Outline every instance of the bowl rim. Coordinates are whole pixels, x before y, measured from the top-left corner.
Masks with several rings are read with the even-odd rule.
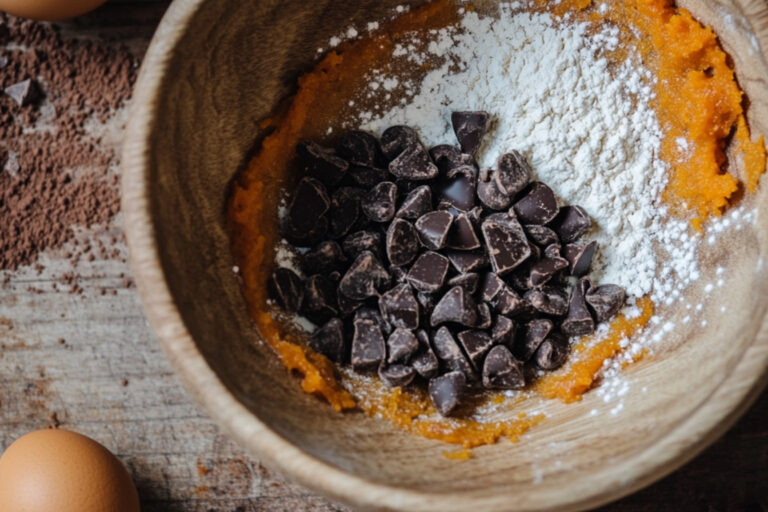
[[[167,10],[148,47],[135,87],[122,152],[122,208],[131,266],[146,315],[160,345],[185,388],[208,415],[246,450],[290,478],[331,498],[353,506],[374,510],[443,511],[482,510],[577,510],[601,505],[628,495],[662,478],[692,459],[724,433],[751,405],[768,382],[768,317],[763,320],[754,340],[731,373],[694,414],[672,427],[666,436],[617,466],[603,468],[586,479],[576,478],[558,490],[548,493],[545,498],[519,498],[519,502],[510,502],[510,496],[491,496],[470,492],[428,493],[376,483],[338,468],[300,449],[271,429],[249,410],[222,384],[197,347],[177,307],[162,268],[149,199],[149,179],[151,138],[159,96],[171,58],[189,23],[206,0],[174,0]]]

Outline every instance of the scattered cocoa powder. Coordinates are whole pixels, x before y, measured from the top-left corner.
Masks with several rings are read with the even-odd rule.
[[[105,150],[97,137],[91,133],[91,125],[105,123],[129,98],[138,63],[125,47],[62,37],[53,25],[27,21],[0,14],[0,24],[8,27],[8,36],[0,39],[0,57],[8,61],[0,74],[0,90],[26,79],[35,79],[42,92],[42,99],[22,108],[6,94],[0,94],[0,270],[12,270],[35,261],[40,252],[60,246],[74,236],[73,226],[89,226],[108,223],[119,210],[117,156],[113,150]],[[119,255],[119,251],[109,251],[99,250],[99,255]],[[75,285],[72,292],[78,293],[79,287]]]

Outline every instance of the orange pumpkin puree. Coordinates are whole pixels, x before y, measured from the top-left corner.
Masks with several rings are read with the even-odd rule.
[[[480,422],[469,419],[424,419],[436,413],[424,392],[398,389],[391,391],[360,389],[357,405],[351,394],[342,387],[331,362],[305,346],[303,340],[289,332],[270,314],[265,289],[273,261],[273,243],[278,239],[276,214],[281,193],[292,180],[289,170],[297,142],[302,139],[325,140],[327,129],[346,107],[347,99],[363,85],[363,77],[372,64],[387,58],[399,37],[408,32],[447,26],[457,20],[456,5],[448,0],[437,0],[385,24],[381,31],[352,43],[346,43],[324,57],[312,71],[300,77],[296,93],[273,118],[266,119],[260,127],[273,131],[263,139],[259,151],[233,183],[228,215],[234,258],[241,270],[244,292],[257,328],[288,369],[301,375],[302,390],[325,398],[337,411],[358,406],[370,415],[385,418],[398,427],[421,436],[463,446],[463,450],[445,453],[445,457],[462,460],[470,458],[469,448],[496,442],[503,435],[514,441],[545,418],[520,416],[506,421]],[[640,50],[645,65],[655,73],[656,111],[665,135],[660,157],[670,165],[670,179],[663,198],[679,216],[693,216],[695,226],[710,215],[719,215],[742,183],[752,193],[765,169],[766,155],[763,137],[752,141],[742,106],[742,95],[727,59],[712,30],[699,24],[687,10],[675,8],[670,0],[629,0],[612,2],[606,14],[590,10],[591,0],[562,0],[556,4],[540,1],[556,15],[574,12],[582,19],[613,22],[620,26],[627,42]],[[533,390],[546,397],[573,402],[591,388],[604,362],[619,353],[621,340],[643,330],[653,312],[653,303],[646,297],[638,301],[642,314],[632,319],[620,316],[613,321],[608,335],[598,341],[587,337],[578,344],[567,367],[538,381]],[[734,152],[744,170],[741,179],[726,172],[726,143],[733,130]],[[683,137],[689,146],[684,152],[676,141]],[[496,405],[505,400],[501,394],[490,399]]]

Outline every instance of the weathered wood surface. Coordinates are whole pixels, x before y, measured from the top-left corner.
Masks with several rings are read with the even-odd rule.
[[[0,450],[25,432],[54,423],[82,432],[102,442],[125,460],[137,483],[145,511],[340,510],[344,509],[286,481],[237,447],[200,411],[178,383],[145,322],[136,292],[130,282],[128,265],[120,259],[81,261],[76,267],[82,294],[70,294],[60,285],[61,275],[72,270],[64,248],[42,256],[43,271],[30,268],[12,274],[5,288],[0,287]],[[609,511],[676,510],[768,510],[768,392],[726,436],[691,463],[655,485],[601,510]],[[100,39],[117,37],[140,55],[168,2],[119,0],[111,2],[94,13],[64,25],[63,31]],[[109,228],[88,231],[82,236],[106,240],[121,235],[120,217]],[[117,147],[120,139],[112,137],[102,143]],[[51,289],[56,282],[60,291]]]

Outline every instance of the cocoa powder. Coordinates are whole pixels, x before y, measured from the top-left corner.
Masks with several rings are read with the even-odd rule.
[[[58,247],[74,236],[73,227],[107,224],[119,210],[118,161],[115,151],[104,149],[98,137],[98,127],[107,122],[129,99],[138,63],[125,47],[103,43],[62,37],[57,28],[49,24],[22,20],[0,14],[0,25],[8,28],[4,38],[0,28],[0,66],[6,62],[0,74],[0,90],[27,79],[35,80],[42,93],[42,99],[22,107],[6,94],[0,94],[0,270],[12,270],[35,261],[40,252]]]

